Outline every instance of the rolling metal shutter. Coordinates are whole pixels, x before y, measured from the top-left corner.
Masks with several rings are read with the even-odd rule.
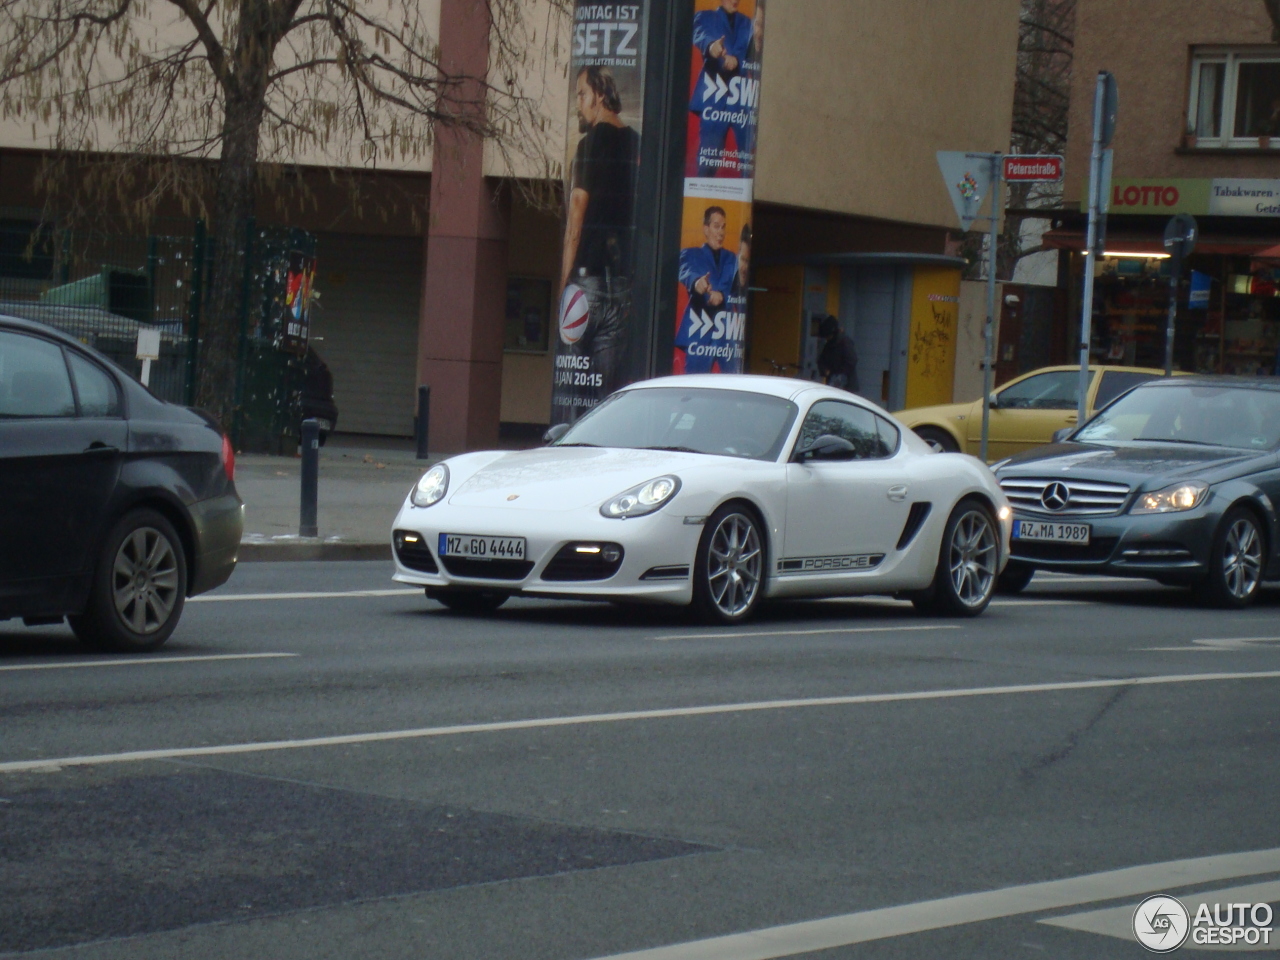
[[[423,238],[320,233],[318,237],[316,290],[321,294],[313,318],[312,337],[324,337],[313,345],[332,371],[339,432],[412,436],[415,410],[418,331],[423,263]]]

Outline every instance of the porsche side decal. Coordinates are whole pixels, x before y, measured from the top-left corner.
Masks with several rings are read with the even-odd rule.
[[[870,569],[876,567],[884,558],[884,554],[860,554],[854,555],[822,557],[786,558],[778,561],[777,566],[779,574],[798,574]]]

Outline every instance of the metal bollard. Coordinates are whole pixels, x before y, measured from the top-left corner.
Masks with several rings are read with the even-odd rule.
[[[424,460],[429,458],[428,441],[430,390],[429,386],[422,385],[418,389],[418,400],[417,415],[415,423],[416,453],[416,459]]]
[[[301,478],[301,501],[299,537],[318,538],[317,514],[318,506],[318,459],[320,422],[312,417],[302,421],[301,431],[302,451]]]

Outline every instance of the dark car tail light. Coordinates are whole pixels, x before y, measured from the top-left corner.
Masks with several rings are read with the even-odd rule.
[[[235,454],[229,436],[224,434],[222,438],[222,449],[221,458],[224,470],[228,480],[234,482],[235,466]]]

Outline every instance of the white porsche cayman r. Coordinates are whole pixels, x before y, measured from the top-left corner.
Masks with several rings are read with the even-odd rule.
[[[879,408],[842,390],[794,379],[729,375],[687,375],[644,381],[619,391],[573,425],[549,430],[549,445],[535,450],[478,452],[455,456],[430,468],[409,494],[394,523],[395,580],[424,586],[427,595],[454,609],[477,612],[495,608],[512,595],[692,605],[703,619],[721,623],[745,622],[765,598],[878,594],[910,597],[923,612],[975,616],[986,608],[1009,552],[1010,509],[991,472],[974,457],[939,453]]]

